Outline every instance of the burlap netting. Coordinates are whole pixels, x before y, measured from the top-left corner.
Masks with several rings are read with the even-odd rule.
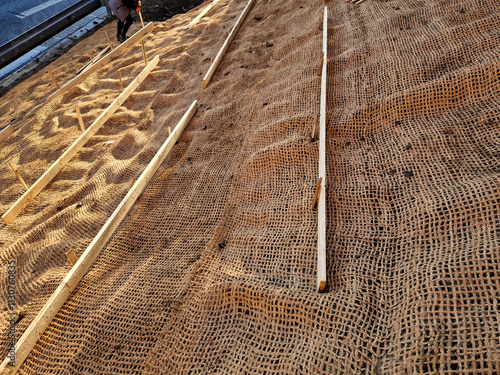
[[[257,0],[207,90],[202,89],[202,78],[246,2],[223,0],[194,29],[181,30],[202,8],[157,24],[145,43],[150,58],[159,53],[161,64],[130,98],[11,226],[0,225],[1,343],[7,341],[7,261],[17,262],[17,307],[26,311],[17,328],[20,336],[71,267],[63,253],[72,248],[80,256],[167,137],[167,127],[175,125],[194,98],[200,101],[200,109],[142,196],[36,346],[21,369],[21,374],[423,374],[496,374],[500,372],[499,210],[500,140],[500,2],[476,0],[367,0],[358,6],[329,0],[327,138],[327,292],[315,293],[317,214],[310,207],[317,179],[318,143],[309,139],[319,111],[322,2]],[[0,120],[19,130],[0,146],[1,214],[24,192],[6,163],[12,159],[29,184],[34,182],[80,133],[73,107],[79,102],[85,123],[89,125],[120,92],[116,68],[131,65],[122,72],[126,85],[144,67],[139,43],[124,56],[52,103],[46,99],[53,87],[43,71],[31,77],[0,98]],[[107,45],[102,31],[83,41],[49,67],[62,83],[70,79],[91,50],[95,54]],[[0,346],[2,359],[7,353],[7,344]],[[113,35],[114,23],[105,28]]]

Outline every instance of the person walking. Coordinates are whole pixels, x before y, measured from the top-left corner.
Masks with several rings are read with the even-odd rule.
[[[117,26],[117,39],[121,44],[128,38],[126,35],[130,27],[134,21],[131,15],[131,9],[135,9],[138,13],[140,10],[140,1],[130,0],[109,0],[109,6],[113,13],[118,19]]]

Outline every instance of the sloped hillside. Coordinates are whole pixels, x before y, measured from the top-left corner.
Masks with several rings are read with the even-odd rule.
[[[318,171],[318,141],[310,138],[319,111],[322,1],[256,0],[207,89],[203,89],[202,78],[247,2],[239,0],[221,0],[193,29],[183,29],[209,3],[156,25],[144,41],[149,58],[159,54],[160,64],[129,99],[12,224],[0,223],[0,342],[8,343],[7,273],[9,261],[16,261],[16,308],[23,313],[16,327],[19,337],[71,268],[64,253],[72,248],[79,257],[158,150],[193,100],[199,100],[199,110],[149,185],[30,354],[18,373],[27,374],[494,374],[500,372],[500,192],[500,9],[496,0],[367,0],[359,5],[329,0],[328,5],[327,202],[327,291],[316,294],[317,213],[311,209]],[[139,42],[122,57],[107,65],[75,88],[49,102],[52,84],[45,71],[35,74],[0,98],[0,124],[11,124],[17,131],[0,145],[0,213],[4,213],[25,191],[6,163],[15,164],[30,186],[80,134],[74,106],[79,104],[85,124],[90,124],[119,94],[118,68],[126,85],[143,69],[142,48]],[[108,44],[102,32],[81,42],[48,67],[61,83],[70,80],[79,67]],[[0,354],[5,358],[9,346],[0,345]],[[113,36],[114,23],[105,28]]]

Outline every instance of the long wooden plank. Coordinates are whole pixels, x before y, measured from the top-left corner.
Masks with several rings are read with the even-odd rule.
[[[64,166],[67,162],[68,163],[85,144],[100,128],[136,89],[159,62],[158,54],[151,62],[130,84],[111,104],[87,129],[49,168],[14,204],[2,217],[6,224],[10,224],[20,213],[26,206],[31,201],[43,190]]]
[[[132,46],[135,42],[139,41],[142,37],[151,31],[153,27],[153,23],[148,23],[145,27],[141,29],[127,40],[116,48],[100,59],[100,60],[80,74],[65,84],[59,89],[50,95],[49,94],[49,99],[52,100],[84,81],[87,77],[95,72],[104,66],[108,63],[115,57],[121,55],[123,51]]]
[[[230,44],[234,38],[255,0],[249,0],[247,5],[244,9],[231,31],[223,45],[219,51],[216,57],[212,63],[203,80],[203,87],[206,88],[209,83],[211,78],[215,72],[222,59]]]
[[[318,221],[317,274],[317,292],[323,292],[326,285],[326,99],[327,77],[327,44],[328,24],[327,7],[325,7],[323,14],[323,59],[321,81],[320,118],[319,141],[319,178],[321,178],[321,184],[318,202]]]
[[[16,344],[15,349],[15,366],[10,366],[10,360],[7,356],[0,366],[0,375],[13,374],[18,370],[51,322],[77,285],[89,269],[99,254],[136,201],[164,160],[197,110],[197,101],[194,101],[170,135],[124,198],[87,248],[31,323]]]
[[[14,133],[14,130],[12,126],[10,124],[0,131],[0,142],[6,139],[12,134]]]
[[[205,16],[220,0],[215,0],[210,4],[196,17],[191,21],[188,25],[184,26],[184,29],[188,29],[195,25],[195,24],[199,22],[199,20]]]

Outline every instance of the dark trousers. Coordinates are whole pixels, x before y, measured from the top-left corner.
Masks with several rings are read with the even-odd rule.
[[[117,27],[117,34],[120,35],[125,38],[128,31],[134,20],[133,19],[131,15],[130,14],[126,17],[125,22],[125,23],[120,20],[118,20]]]

